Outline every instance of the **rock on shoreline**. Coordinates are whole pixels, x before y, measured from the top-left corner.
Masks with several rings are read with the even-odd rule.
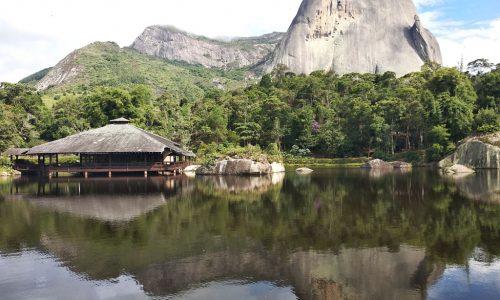
[[[439,167],[445,169],[458,164],[474,169],[500,169],[500,132],[499,132],[481,137],[470,138],[460,145],[453,154],[439,162]]]
[[[248,159],[226,159],[218,161],[213,165],[209,166],[202,166],[196,170],[196,175],[263,175],[277,173],[281,173],[285,171],[283,164],[275,162],[271,163],[265,161],[263,162],[259,162]]]
[[[375,159],[369,161],[362,166],[362,168],[367,169],[391,169],[395,168],[391,164],[380,159]]]
[[[412,164],[406,162],[400,161],[386,162],[380,159],[373,159],[375,160],[371,160],[364,164],[361,168],[365,169],[378,170],[394,170],[392,169],[407,170],[412,169]]]

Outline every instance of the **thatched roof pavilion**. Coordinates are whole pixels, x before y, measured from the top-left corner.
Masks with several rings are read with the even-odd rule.
[[[192,152],[182,149],[179,144],[131,125],[127,119],[121,118],[120,119],[112,120],[109,125],[96,129],[90,130],[66,137],[62,139],[36,146],[28,150],[26,154],[31,155],[64,154],[81,154],[114,153],[164,153],[167,149],[181,156],[192,157],[196,156]]]
[[[81,164],[77,170],[74,165],[66,171],[71,172],[93,172],[108,171],[111,177],[111,172],[159,172],[170,171],[175,164],[179,167],[173,170],[179,172],[181,163],[195,157],[194,153],[184,149],[177,143],[134,126],[126,118],[120,118],[111,121],[107,126],[86,131],[28,149],[21,155],[38,156],[38,170],[42,168],[44,173],[58,172],[67,170],[58,164],[58,155],[79,155]],[[49,157],[49,163],[47,168],[45,157]],[[55,166],[52,164],[55,157]]]

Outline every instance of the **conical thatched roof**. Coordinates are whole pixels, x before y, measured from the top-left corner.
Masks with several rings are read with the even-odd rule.
[[[54,141],[31,148],[26,154],[31,155],[56,154],[84,154],[107,153],[162,153],[166,150],[170,150],[175,153],[181,155],[191,157],[195,156],[192,152],[182,149],[180,145],[174,142],[129,124],[127,119],[118,119],[112,121],[109,125],[96,129],[89,130]]]

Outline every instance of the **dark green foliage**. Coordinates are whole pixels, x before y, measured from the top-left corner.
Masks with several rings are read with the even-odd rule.
[[[489,108],[494,109],[498,114],[500,111],[500,68],[496,68],[488,73],[484,74],[480,74],[473,77],[474,85],[478,95],[477,108]]]
[[[493,109],[481,109],[475,117],[474,125],[476,132],[482,134],[491,133],[495,132],[500,131],[500,115]]]
[[[10,147],[17,146],[30,146],[37,143],[39,139],[40,133],[43,129],[43,124],[47,123],[49,111],[43,104],[40,94],[30,87],[20,84],[1,83],[0,86],[0,151],[3,151]]]
[[[104,78],[89,79],[91,83],[59,93],[50,111],[41,102],[40,94],[26,86],[5,84],[0,91],[2,109],[0,119],[1,148],[33,144],[40,137],[46,140],[57,139],[89,128],[103,126],[112,119],[122,117],[130,118],[134,124],[186,145],[194,150],[201,149],[221,152],[220,147],[255,145],[263,149],[276,149],[301,156],[345,157],[372,156],[383,158],[399,157],[411,161],[422,161],[422,155],[427,149],[427,159],[436,160],[453,150],[457,142],[471,134],[498,131],[498,100],[499,72],[495,67],[491,72],[472,75],[462,73],[453,68],[444,68],[434,65],[425,65],[421,71],[398,78],[391,71],[381,75],[367,74],[348,74],[341,76],[331,73],[315,72],[308,76],[291,74],[282,66],[277,67],[272,73],[263,77],[259,83],[230,91],[202,88],[198,97],[169,88],[160,91],[152,83],[102,86]],[[105,44],[90,46],[80,58],[89,65],[92,57],[112,63],[115,59],[126,60],[134,55],[130,50],[116,50],[117,46]],[[398,156],[397,153],[419,153],[411,157]],[[91,65],[96,68],[109,67],[104,61],[104,65]],[[192,66],[191,72],[204,72]],[[129,71],[125,74],[142,74]],[[106,68],[109,77],[112,72]]]

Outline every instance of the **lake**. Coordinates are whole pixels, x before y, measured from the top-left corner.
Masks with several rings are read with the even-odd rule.
[[[189,177],[69,178],[39,180],[35,178],[0,179],[0,299],[8,299],[346,299],[500,299],[500,172],[488,171],[461,178],[444,177],[432,170],[416,170],[408,172],[387,172],[350,169],[321,169],[306,177],[291,172],[265,177]]]

